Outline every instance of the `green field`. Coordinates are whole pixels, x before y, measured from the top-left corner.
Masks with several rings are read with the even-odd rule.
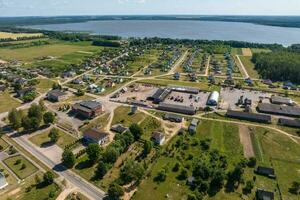
[[[65,146],[70,144],[76,141],[77,139],[69,134],[64,132],[59,129],[58,128],[59,132],[59,136],[60,136],[56,144],[63,149],[64,149]],[[42,147],[40,146],[46,145],[51,143],[50,138],[48,136],[50,131],[47,131],[40,134],[34,136],[29,139],[32,143],[37,144],[35,145]]]
[[[254,64],[251,60],[251,57],[243,56],[239,56],[246,69],[248,73],[251,78],[259,78],[259,74],[258,73],[255,69],[255,65]]]
[[[21,103],[17,101],[17,100],[10,96],[14,95],[12,94],[8,91],[4,91],[6,92],[0,92],[0,113],[9,111],[10,110],[13,108],[16,108],[20,106],[21,104]]]
[[[17,175],[20,179],[24,179],[38,171],[37,167],[36,167],[29,161],[24,157],[20,155],[16,156],[10,157],[4,160],[4,163]],[[20,162],[18,165],[17,161],[21,161]]]
[[[36,87],[38,92],[43,93],[47,92],[48,90],[52,88],[52,87],[55,82],[49,79],[37,79],[39,82],[38,86],[37,84]]]
[[[45,56],[52,56],[57,58],[52,61],[62,62],[61,63],[65,62],[67,63],[74,59],[78,56],[83,57],[87,55],[86,53],[82,53],[82,51],[91,52],[96,52],[102,49],[101,47],[91,46],[90,43],[84,42],[77,43],[65,42],[58,42],[54,41],[53,43],[47,45],[24,48],[12,49],[0,48],[0,58],[6,60],[17,60],[25,62],[29,62],[38,61],[42,65],[48,62],[46,61],[39,61],[37,60]]]
[[[130,114],[131,110],[131,108],[129,107],[121,106],[114,110],[114,117],[112,123],[112,125],[119,124],[119,123],[124,125],[124,126],[128,127],[132,124],[134,123],[138,123],[142,121],[145,117],[143,113],[139,112],[138,112],[135,114]]]
[[[162,154],[151,169],[147,178],[143,180],[133,199],[164,199],[167,194],[169,199],[186,199],[188,194],[192,192],[188,187],[185,182],[177,179],[179,172],[173,172],[172,169],[176,162],[180,162],[185,169],[192,164],[187,157],[194,157],[201,153],[200,147],[196,144],[197,141],[205,138],[211,140],[211,149],[217,149],[221,154],[226,156],[228,163],[228,169],[232,169],[237,163],[243,159],[243,150],[239,137],[238,126],[227,123],[208,121],[203,120],[197,130],[197,134],[192,136],[190,135],[177,136],[163,149],[168,152]],[[239,199],[243,195],[247,199],[254,199],[255,188],[263,188],[271,191],[275,191],[275,199],[279,199],[278,185],[284,199],[298,199],[296,195],[289,193],[289,189],[293,181],[300,181],[300,175],[299,171],[300,167],[299,159],[300,151],[299,144],[297,144],[284,135],[274,132],[259,128],[251,128],[252,141],[256,157],[258,161],[258,165],[274,167],[277,178],[276,180],[271,179],[258,175],[254,175],[253,168],[246,167],[243,176],[243,181],[251,180],[256,177],[254,189],[251,194],[246,195],[242,193],[243,182],[234,192],[228,192],[224,189],[219,191],[215,196],[207,196],[203,199],[209,199],[220,200],[225,199],[232,200]],[[155,182],[154,179],[162,169],[165,169],[167,177],[165,181],[160,183]],[[174,149],[174,146],[180,140],[184,143],[179,147]]]

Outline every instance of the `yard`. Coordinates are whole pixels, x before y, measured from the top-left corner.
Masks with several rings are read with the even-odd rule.
[[[1,138],[0,139],[0,152],[8,148],[9,146],[10,145]]]
[[[44,93],[51,89],[53,85],[55,82],[49,79],[37,79],[39,82],[38,86],[37,84],[36,87],[38,92],[43,93]]]
[[[134,123],[138,123],[144,120],[145,118],[144,114],[140,112],[138,112],[135,114],[131,114],[131,108],[129,107],[121,106],[114,110],[114,117],[112,123],[112,125],[118,124],[120,123],[127,127]]]
[[[22,104],[11,96],[14,95],[8,91],[4,91],[6,92],[0,92],[0,113],[9,111],[13,108],[16,108],[20,106]]]
[[[26,182],[24,182],[11,189],[8,189],[8,191],[4,193],[2,193],[0,199],[4,199],[7,200],[12,199],[12,195],[14,200],[29,200],[42,199],[55,200],[60,193],[61,189],[58,185],[54,183],[50,185],[46,185],[42,183],[37,183],[36,181],[36,177],[38,177],[42,182],[43,178],[43,174],[41,173],[37,173],[37,175],[26,178]]]
[[[48,136],[50,131],[46,131],[42,133],[34,136],[29,139],[30,141],[38,146],[42,147],[43,146],[51,143],[49,136]],[[58,128],[59,132],[59,138],[56,144],[63,149],[64,149],[64,147],[70,144],[71,144],[77,140],[77,139],[69,134],[64,132],[59,129]]]
[[[38,168],[36,167],[29,161],[24,157],[22,155],[18,155],[16,156],[10,157],[4,160],[4,163],[17,175],[20,179],[24,179],[38,171]]]

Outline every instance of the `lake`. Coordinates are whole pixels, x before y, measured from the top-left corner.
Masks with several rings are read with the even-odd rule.
[[[41,25],[29,26],[33,28],[61,31],[76,31],[89,32],[94,34],[109,35],[116,35],[127,38],[128,37],[155,37],[179,39],[195,39],[218,40],[231,40],[261,43],[278,43],[286,46],[291,44],[300,43],[300,28],[295,28],[281,27],[258,25],[249,23],[229,22],[199,21],[179,20],[110,20],[106,21],[91,21],[80,23],[57,24],[45,25]]]

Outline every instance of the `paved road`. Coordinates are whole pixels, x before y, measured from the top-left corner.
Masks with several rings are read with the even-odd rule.
[[[59,164],[55,163],[48,158],[46,157],[39,151],[27,140],[21,137],[12,137],[13,141],[14,140],[25,149],[45,164],[50,168],[57,172],[59,175],[63,177],[72,184],[76,187],[80,189],[84,194],[85,195],[92,199],[97,200],[101,200],[105,197],[105,193],[91,184],[86,181],[71,171],[70,170],[66,170],[62,165],[57,165]]]

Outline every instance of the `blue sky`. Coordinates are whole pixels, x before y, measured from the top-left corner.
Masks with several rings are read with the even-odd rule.
[[[66,15],[129,15],[166,14],[177,14],[222,15],[300,15],[300,0],[0,0],[0,16],[35,16]]]

